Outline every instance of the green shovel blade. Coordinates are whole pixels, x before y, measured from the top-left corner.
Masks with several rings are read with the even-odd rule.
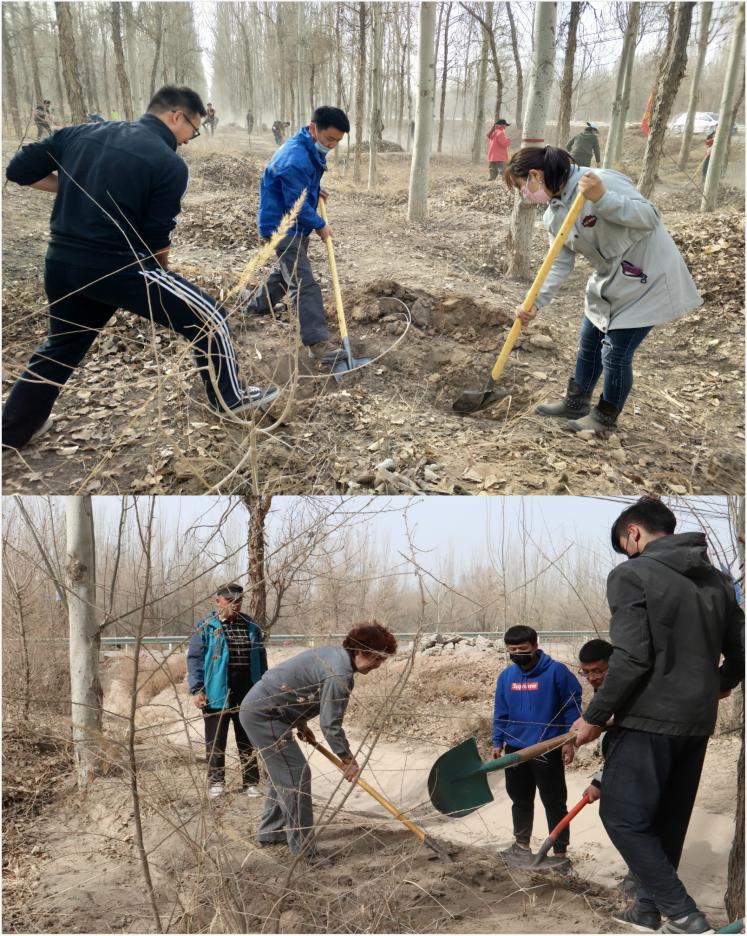
[[[518,755],[511,754],[483,763],[479,754],[476,740],[473,736],[440,756],[434,764],[428,777],[428,791],[433,806],[440,812],[457,818],[465,816],[493,800],[487,777],[487,773],[507,767],[519,761]]]

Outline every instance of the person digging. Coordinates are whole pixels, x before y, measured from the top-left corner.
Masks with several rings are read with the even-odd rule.
[[[523,148],[512,155],[504,174],[505,184],[520,191],[525,202],[548,205],[542,220],[553,240],[579,191],[588,201],[588,209],[582,211],[530,310],[519,307],[514,313],[525,326],[554,299],[581,254],[594,269],[586,285],[585,306],[574,372],[563,399],[539,405],[535,411],[542,416],[566,419],[569,430],[605,434],[615,429],[633,384],[633,356],[652,328],[676,320],[703,303],[680,252],[664,226],[657,208],[641,195],[626,176],[607,168],[593,172],[585,166],[578,166],[566,151],[551,146]],[[601,376],[604,384],[598,402],[592,407],[590,399]]]

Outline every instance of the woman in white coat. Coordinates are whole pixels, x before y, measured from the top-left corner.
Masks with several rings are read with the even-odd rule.
[[[579,191],[588,199],[531,310],[516,309],[516,315],[525,325],[550,303],[573,268],[578,253],[594,268],[586,287],[584,317],[580,333],[575,373],[569,380],[564,400],[538,405],[537,412],[544,416],[568,418],[568,427],[574,431],[591,430],[600,434],[613,430],[633,384],[632,356],[652,327],[675,320],[703,303],[678,248],[663,225],[659,212],[622,173],[605,169],[594,171],[577,165],[565,150],[549,147],[524,147],[512,156],[503,175],[508,186],[518,189],[525,201],[548,206],[542,219],[552,242]],[[592,393],[601,375],[604,384],[597,405],[591,406]]]

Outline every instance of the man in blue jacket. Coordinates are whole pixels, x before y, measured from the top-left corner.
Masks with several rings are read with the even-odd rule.
[[[517,624],[506,631],[504,640],[512,663],[498,677],[495,698],[493,734],[493,758],[522,749],[539,742],[566,734],[580,710],[582,690],[579,682],[567,666],[552,659],[538,648],[538,634],[533,628]],[[506,790],[512,802],[512,813],[515,842],[507,852],[514,859],[524,863],[531,857],[530,843],[533,825],[535,791],[539,790],[550,832],[567,813],[567,792],[563,767],[573,762],[574,746],[570,741],[564,746],[505,771]],[[567,826],[559,835],[554,846],[555,855],[565,859],[569,839],[569,831]]]
[[[211,798],[223,794],[225,775],[225,755],[229,724],[232,722],[241,765],[243,789],[249,797],[258,797],[258,767],[252,744],[239,719],[239,707],[244,697],[267,670],[267,657],[261,629],[251,617],[241,613],[243,590],[240,585],[234,583],[221,586],[216,593],[216,611],[197,623],[187,652],[188,687],[195,704],[203,712],[208,768],[209,791]]]
[[[150,101],[147,113],[135,121],[91,123],[62,128],[45,139],[24,146],[7,165],[7,180],[56,194],[50,222],[51,235],[45,261],[45,288],[49,302],[48,334],[9,393],[3,414],[3,446],[19,449],[43,431],[61,389],[119,307],[177,332],[189,341],[211,406],[218,412],[239,412],[267,404],[279,394],[276,388],[264,390],[246,385],[241,379],[227,321],[214,299],[169,269],[170,239],[188,182],[188,169],[176,150],[199,134],[199,121],[206,111],[199,95],[188,87],[163,86]]]
[[[327,198],[327,192],[321,188],[321,178],[326,169],[326,157],[350,130],[349,120],[341,108],[322,106],[315,110],[311,122],[288,140],[273,156],[262,177],[258,221],[260,238],[267,240],[276,232],[284,215],[289,213],[303,191],[307,193],[301,209],[288,233],[275,248],[279,260],[266,282],[258,287],[251,297],[245,309],[247,313],[268,314],[289,290],[291,302],[299,315],[302,345],[308,347],[311,359],[332,365],[342,351],[327,340],[329,336],[320,286],[316,283],[307,254],[310,234],[315,233],[324,241],[332,233],[317,211],[319,197]]]

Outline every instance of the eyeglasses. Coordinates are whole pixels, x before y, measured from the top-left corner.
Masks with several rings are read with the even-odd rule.
[[[596,676],[601,677],[606,676],[607,669],[601,670],[602,669],[588,670],[578,669],[577,672],[578,675],[583,676],[589,679]]]
[[[177,113],[181,113],[181,116],[185,119],[192,129],[193,133],[191,139],[194,139],[200,136],[200,131],[186,115],[184,112],[176,111],[171,112]]]

